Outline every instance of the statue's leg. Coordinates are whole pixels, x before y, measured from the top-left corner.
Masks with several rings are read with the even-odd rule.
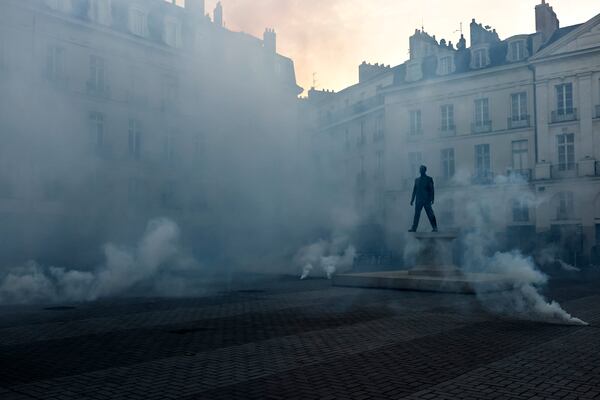
[[[437,230],[438,228],[437,224],[437,220],[434,212],[431,205],[430,204],[426,204],[424,207],[429,220],[431,225],[434,230]]]
[[[416,231],[418,227],[421,213],[423,206],[422,204],[417,203],[415,206],[415,213],[413,223],[412,230]]]

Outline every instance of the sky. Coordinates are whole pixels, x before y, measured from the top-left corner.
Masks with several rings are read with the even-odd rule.
[[[224,8],[224,21],[229,29],[261,36],[266,27],[274,27],[278,34],[278,52],[295,60],[298,83],[307,90],[315,83],[317,88],[339,90],[358,82],[358,65],[363,61],[396,65],[405,61],[408,56],[408,39],[415,29],[423,26],[428,33],[456,43],[460,35],[461,22],[468,41],[469,22],[472,18],[497,30],[501,38],[535,31],[534,8],[541,0],[333,0],[221,0]],[[548,0],[557,13],[563,27],[584,22],[600,13],[600,2],[596,0]],[[206,9],[211,15],[217,0],[206,0]]]

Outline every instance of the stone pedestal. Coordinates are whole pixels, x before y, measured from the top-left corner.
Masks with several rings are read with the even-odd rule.
[[[408,270],[335,275],[332,281],[334,286],[359,287],[425,291],[473,294],[479,292],[497,291],[506,289],[509,285],[501,276],[495,274],[479,273],[464,273],[453,263],[453,243],[457,237],[457,233],[417,233],[413,235],[420,243],[419,249],[416,255],[414,266]]]

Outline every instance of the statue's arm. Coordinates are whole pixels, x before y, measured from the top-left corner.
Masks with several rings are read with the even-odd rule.
[[[431,186],[431,201],[432,205],[434,203],[435,195],[434,183],[433,178],[432,178],[430,182]]]

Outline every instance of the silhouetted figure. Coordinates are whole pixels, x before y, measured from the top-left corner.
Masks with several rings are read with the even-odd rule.
[[[416,202],[415,213],[413,225],[409,232],[416,232],[419,222],[422,209],[424,208],[434,232],[438,232],[437,222],[432,206],[434,202],[434,183],[432,178],[426,175],[427,167],[425,166],[420,166],[420,172],[421,176],[415,180],[415,182],[411,200],[411,207]]]

